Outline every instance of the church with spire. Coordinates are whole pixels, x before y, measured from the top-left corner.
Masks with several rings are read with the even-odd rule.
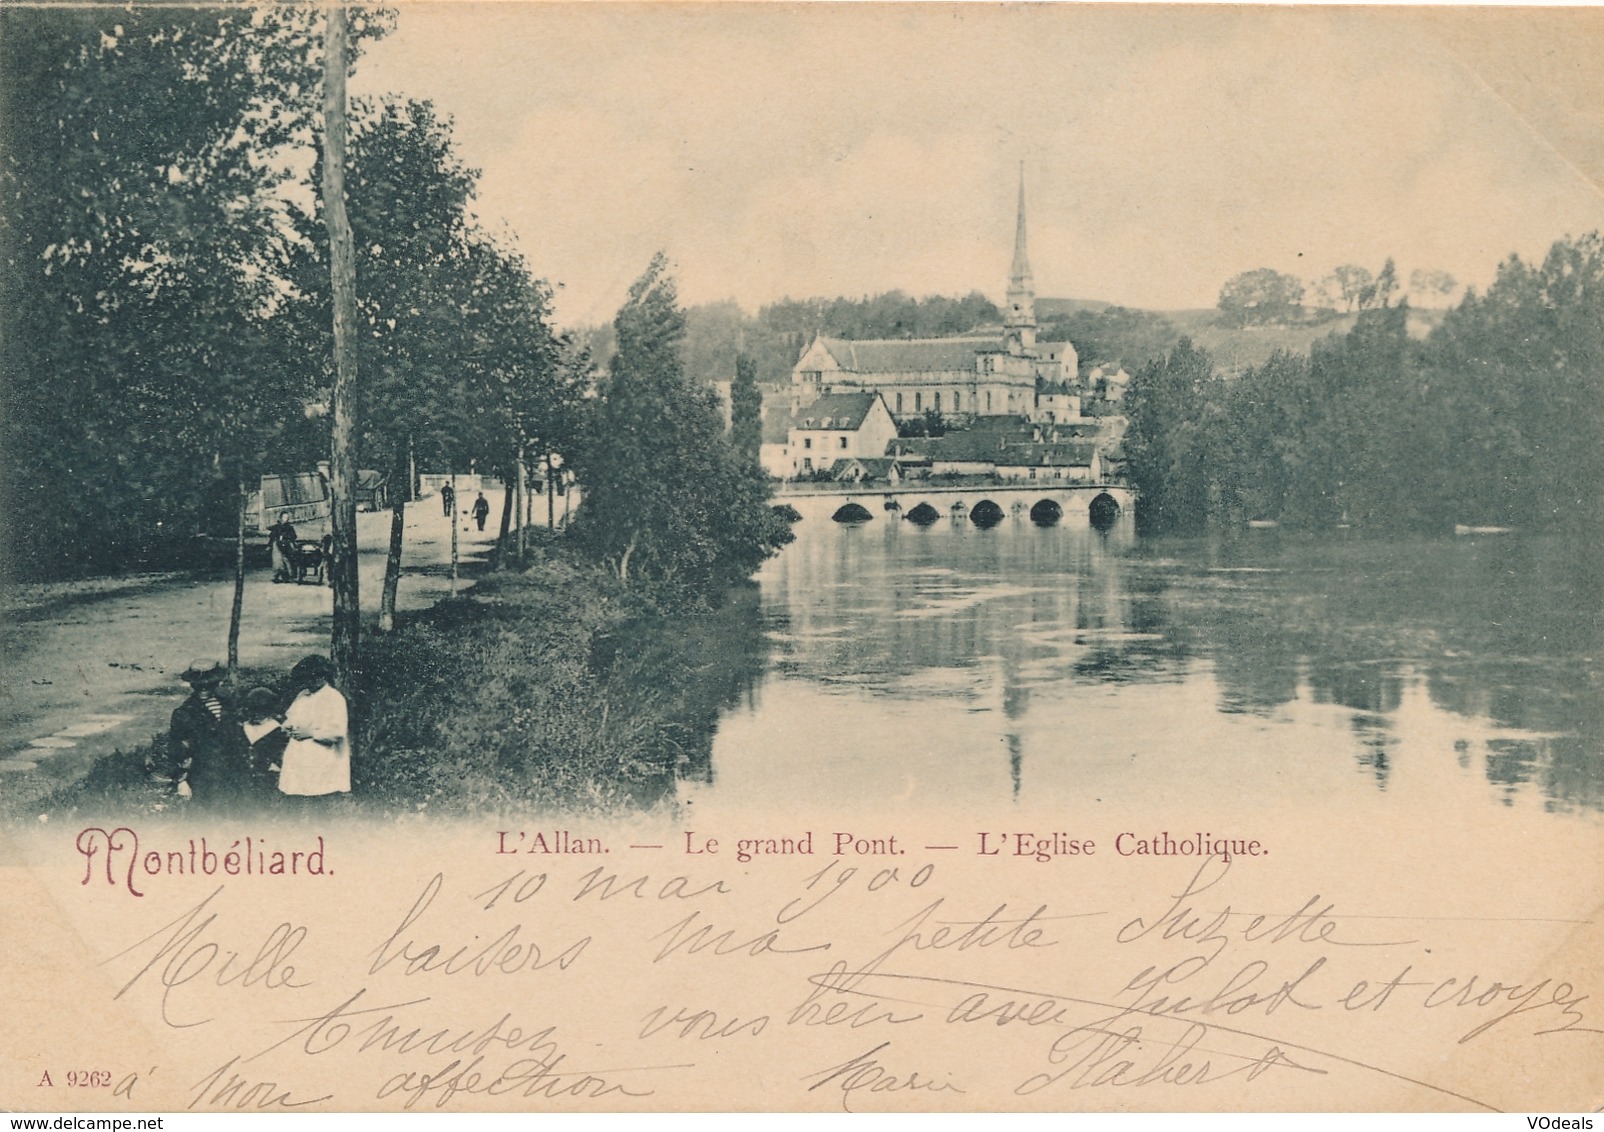
[[[1037,343],[1034,284],[1027,249],[1025,185],[1021,167],[1015,240],[1000,333],[925,339],[849,340],[818,336],[806,347],[792,372],[792,407],[794,413],[831,394],[878,393],[895,421],[912,420],[933,411],[953,421],[986,417],[1035,417],[1040,389],[1058,398],[1077,381],[1078,358],[1071,343]]]

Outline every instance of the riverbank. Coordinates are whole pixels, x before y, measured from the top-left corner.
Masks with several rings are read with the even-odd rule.
[[[478,814],[551,810],[613,812],[651,807],[673,797],[676,776],[705,774],[718,713],[754,680],[763,649],[754,592],[740,587],[716,608],[679,594],[628,590],[554,541],[534,550],[527,570],[483,574],[469,594],[402,618],[395,633],[365,637],[360,685],[353,697],[353,794],[335,804],[338,813],[381,817],[415,813]],[[80,782],[53,792],[29,809],[41,821],[91,814],[176,813],[192,805],[146,774],[147,765],[162,766],[164,736],[102,758]],[[281,671],[247,671],[240,683],[280,687]]]

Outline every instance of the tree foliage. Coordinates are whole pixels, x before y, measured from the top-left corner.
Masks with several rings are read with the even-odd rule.
[[[1331,288],[1348,311],[1354,310],[1366,288],[1373,285],[1374,277],[1368,269],[1360,265],[1346,264],[1335,268],[1330,278]]]
[[[786,299],[762,307],[758,321],[776,332],[810,338],[815,334],[852,339],[923,338],[964,334],[980,326],[1000,324],[1001,315],[997,307],[977,290],[957,299],[932,295],[919,300],[898,289],[859,299]]]
[[[1208,468],[1209,430],[1214,421],[1209,405],[1215,382],[1211,357],[1184,337],[1171,352],[1142,366],[1134,376],[1126,402],[1130,425],[1126,446],[1130,479],[1141,494],[1136,516],[1144,529],[1182,531],[1200,528],[1208,516]]]
[[[0,297],[8,328],[0,349],[6,411],[0,453],[5,464],[7,543],[13,569],[48,574],[118,566],[179,549],[197,530],[232,531],[239,477],[266,466],[285,448],[300,449],[312,436],[302,409],[311,381],[299,343],[282,322],[280,281],[295,238],[292,152],[313,141],[320,41],[317,12],[303,9],[102,9],[53,7],[0,10],[0,109],[6,141],[0,161]],[[365,20],[360,35],[372,36],[383,27]]]
[[[1139,517],[1160,529],[1186,529],[1213,520],[1273,519],[1290,526],[1324,528],[1344,524],[1370,529],[1442,530],[1456,523],[1521,527],[1596,526],[1604,517],[1597,484],[1604,481],[1604,245],[1596,233],[1557,242],[1540,265],[1510,257],[1485,296],[1468,295],[1423,343],[1408,337],[1408,305],[1390,303],[1387,268],[1366,286],[1372,289],[1351,332],[1316,343],[1308,357],[1278,354],[1233,382],[1200,379],[1194,364],[1180,377],[1175,360],[1141,371],[1132,385],[1131,475],[1142,494]]]
[[[711,391],[686,375],[680,350],[685,321],[665,259],[660,253],[633,286],[615,321],[617,349],[590,421],[587,439],[574,454],[583,500],[574,528],[576,537],[611,564],[621,579],[706,587],[745,577],[793,537],[788,524],[769,504],[770,485],[758,466],[738,454],[725,434],[721,415]]]
[[[750,462],[756,463],[759,458],[762,440],[762,393],[757,384],[757,369],[754,358],[742,352],[735,358],[735,377],[731,385],[731,440],[737,452]]]
[[[1233,326],[1283,325],[1297,319],[1300,314],[1304,290],[1303,283],[1296,277],[1266,267],[1237,274],[1222,286],[1217,305],[1222,323]]]
[[[1039,335],[1042,341],[1069,341],[1075,346],[1079,363],[1083,368],[1110,363],[1133,371],[1153,359],[1162,357],[1179,343],[1181,336],[1174,324],[1162,314],[1114,306],[1098,310],[1080,310],[1043,321]]]

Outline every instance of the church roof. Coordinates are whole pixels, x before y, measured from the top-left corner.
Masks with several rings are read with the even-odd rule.
[[[875,392],[825,394],[792,414],[791,427],[806,430],[854,431],[860,427],[878,396]]]
[[[847,340],[820,337],[819,341],[843,371],[858,373],[935,372],[974,371],[977,352],[994,350],[998,344],[994,339],[973,337],[895,340]]]

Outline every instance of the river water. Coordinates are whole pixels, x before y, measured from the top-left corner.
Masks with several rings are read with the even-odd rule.
[[[1261,531],[1193,539],[1138,538],[1126,518],[1104,533],[1082,523],[1043,528],[1015,516],[990,531],[945,519],[926,529],[881,519],[857,527],[812,520],[757,579],[770,660],[719,723],[710,758],[679,783],[680,800],[704,807],[884,814],[946,807],[1142,809],[1189,815],[1218,808],[1309,807],[1359,822],[1451,807],[1466,821],[1516,810],[1537,823],[1599,824],[1604,806],[1604,569],[1585,542],[1511,535],[1380,540]]]

